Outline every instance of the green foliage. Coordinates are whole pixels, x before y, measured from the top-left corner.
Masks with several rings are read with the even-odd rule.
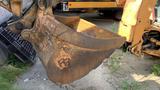
[[[2,66],[4,67],[0,68],[0,90],[11,90],[12,86],[12,85],[14,82],[17,76],[21,74],[22,72],[22,70],[18,68],[16,68],[10,65],[6,66]]]
[[[160,76],[160,64],[156,64],[154,65],[153,65],[151,69],[153,74],[157,76]]]
[[[116,26],[115,28],[116,23],[113,23],[112,27],[111,25],[111,30],[114,32],[118,32],[116,30]]]
[[[126,80],[122,82],[121,89],[124,90],[146,90],[146,86],[145,88],[144,85],[141,83],[134,81],[126,81]]]
[[[9,56],[7,62],[8,65],[11,65],[17,68],[25,69],[28,65],[20,61],[16,56],[12,54],[12,55]]]
[[[116,72],[120,67],[120,61],[121,57],[119,56],[111,56],[110,59],[107,64],[109,68],[112,72]]]
[[[7,65],[4,66],[0,68],[0,90],[16,90],[18,89],[14,89],[13,86],[14,83],[17,77],[18,76],[24,72],[26,70],[28,65],[27,65],[23,63],[19,60],[13,55],[10,55],[8,58],[8,60]]]

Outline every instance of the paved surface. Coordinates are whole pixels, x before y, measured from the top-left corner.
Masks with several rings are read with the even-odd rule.
[[[160,63],[160,60],[156,60],[152,58],[139,58],[129,53],[124,53],[119,49],[114,52],[114,53],[111,57],[111,58],[105,60],[99,67],[94,70],[93,70],[87,75],[81,79],[74,82],[68,85],[57,85],[48,80],[46,74],[45,70],[43,66],[39,60],[37,61],[35,65],[28,70],[25,74],[19,77],[15,85],[17,87],[21,89],[19,90],[122,90],[122,87],[125,81],[133,82],[136,81],[138,85],[140,84],[139,89],[137,90],[160,90],[160,77],[157,77],[151,74],[151,72],[150,68],[153,64],[158,63]],[[101,18],[96,15],[89,15],[85,16],[81,16],[102,27],[113,31],[115,30],[113,29],[118,27],[118,22],[116,22],[110,19],[102,18]],[[120,67],[114,67],[114,64],[116,64]],[[138,86],[134,86],[137,87],[139,87]]]

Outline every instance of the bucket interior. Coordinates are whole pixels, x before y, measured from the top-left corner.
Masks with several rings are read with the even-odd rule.
[[[118,35],[108,30],[106,30],[96,26],[96,25],[92,23],[80,18],[77,16],[66,17],[64,16],[55,16],[56,19],[62,23],[66,25],[72,29],[79,33],[81,33],[85,35],[93,38],[102,39],[107,39],[115,37],[119,37]]]

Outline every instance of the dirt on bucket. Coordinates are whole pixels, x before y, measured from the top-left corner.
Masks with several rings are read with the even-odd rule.
[[[70,83],[76,80],[81,78],[97,67],[102,63],[104,59],[110,56],[116,48],[118,48],[122,45],[125,40],[125,38],[119,36],[113,33],[104,30],[99,28],[99,32],[97,26],[91,23],[77,17],[60,17],[62,16],[57,17],[51,16],[46,14],[42,12],[40,12],[33,28],[29,30],[25,30],[22,32],[22,36],[27,40],[31,42],[38,54],[43,64],[46,69],[49,79],[54,82],[63,84]],[[102,36],[104,37],[99,37]]]

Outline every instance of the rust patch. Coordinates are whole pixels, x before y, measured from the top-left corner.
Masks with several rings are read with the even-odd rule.
[[[59,54],[55,59],[55,63],[58,68],[62,70],[68,68],[70,63],[69,61],[71,60],[71,56],[62,49],[61,49],[59,53],[57,54]]]
[[[65,44],[65,42],[59,39],[58,38],[56,42],[57,44],[57,45],[60,50],[57,54],[57,55],[54,62],[55,62],[56,65],[59,69],[64,70],[62,69],[67,69],[68,68],[70,64],[71,56],[69,53],[69,45]]]

